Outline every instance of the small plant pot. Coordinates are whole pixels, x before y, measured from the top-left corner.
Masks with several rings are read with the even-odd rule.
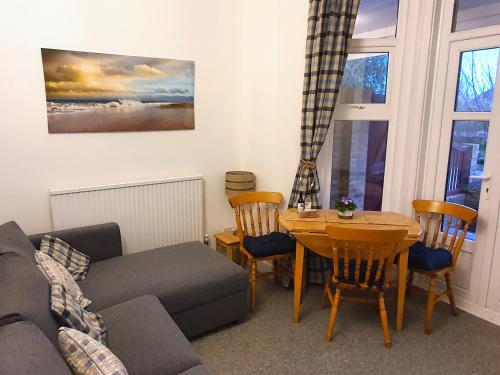
[[[340,211],[337,210],[338,216],[341,219],[349,220],[353,218],[353,212],[352,210]]]

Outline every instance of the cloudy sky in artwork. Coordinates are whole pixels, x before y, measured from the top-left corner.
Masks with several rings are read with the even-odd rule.
[[[194,62],[181,60],[139,57],[47,49],[42,49],[43,66],[47,99],[103,99],[158,98],[172,96],[181,96],[192,97],[194,93]]]

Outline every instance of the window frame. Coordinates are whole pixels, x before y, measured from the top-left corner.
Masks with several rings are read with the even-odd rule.
[[[409,0],[399,0],[399,6],[395,37],[351,39],[348,51],[350,53],[389,53],[387,77],[386,103],[369,104],[343,104],[337,103],[334,112],[332,121],[323,146],[317,160],[318,175],[321,189],[319,199],[323,208],[330,208],[331,182],[332,173],[333,131],[335,121],[388,121],[388,127],[384,180],[384,185],[382,199],[382,210],[391,210],[396,206],[388,198],[392,196],[393,186],[393,167],[395,162],[397,130],[394,124],[398,114],[398,107],[400,88],[400,78],[402,74],[402,45],[406,32],[406,21],[408,14]]]

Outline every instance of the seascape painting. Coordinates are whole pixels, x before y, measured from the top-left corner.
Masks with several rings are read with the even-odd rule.
[[[46,100],[49,133],[107,132],[124,131],[178,130],[194,129],[194,61],[128,56],[50,49],[42,49],[42,57],[45,82]]]

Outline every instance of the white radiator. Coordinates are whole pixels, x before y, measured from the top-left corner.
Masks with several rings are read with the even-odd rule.
[[[203,223],[203,180],[201,176],[186,177],[112,185],[60,190],[50,190],[50,197],[54,230],[111,222],[118,223],[121,231],[124,253],[131,253],[162,246],[196,240],[203,241],[204,232]]]

